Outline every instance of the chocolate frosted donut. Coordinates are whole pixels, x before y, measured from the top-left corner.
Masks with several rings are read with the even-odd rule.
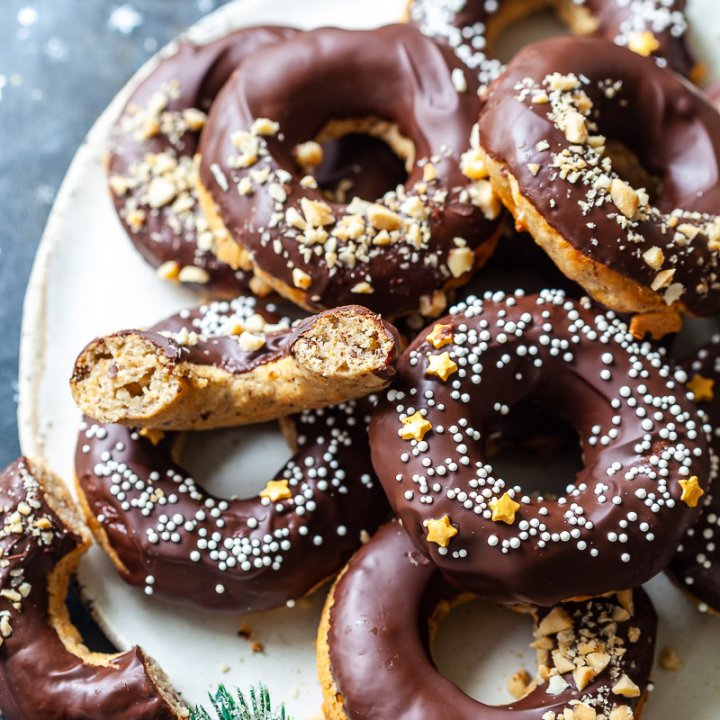
[[[522,698],[504,706],[492,706],[475,700],[439,673],[430,656],[430,645],[439,621],[461,599],[449,589],[431,563],[416,551],[399,522],[394,521],[384,526],[352,559],[335,584],[327,600],[318,636],[318,665],[324,700],[323,709],[326,720],[422,720],[451,717],[455,720],[588,720],[602,717],[608,720],[638,720],[647,692],[653,656],[657,618],[648,596],[641,590],[588,601],[558,605],[551,610],[535,607],[517,608],[532,615],[539,672]]]
[[[639,585],[665,568],[687,528],[700,512],[691,496],[707,489],[710,469],[704,426],[682,383],[686,375],[667,366],[664,353],[633,339],[623,321],[551,290],[527,297],[519,290],[513,296],[497,293],[467,300],[416,338],[399,360],[396,381],[379,405],[370,428],[372,463],[392,505],[415,544],[457,586],[503,602],[529,602],[547,606],[566,599],[590,596]],[[585,464],[557,498],[537,496],[511,480],[498,477],[487,458],[486,446],[495,418],[530,400],[577,430]]]
[[[83,554],[90,545],[90,534],[82,522],[62,481],[25,458],[20,458],[0,473],[0,646],[0,713],[8,720],[170,720],[187,717],[187,713],[164,676],[139,647],[121,654],[108,655],[88,651],[70,619],[65,602],[69,580]]]
[[[291,326],[289,319],[278,314],[275,302],[240,295],[232,301],[219,301],[183,311],[147,330],[126,330],[96,339],[87,345],[76,361],[71,380],[73,398],[84,413],[100,421],[161,430],[201,430],[263,422],[311,408],[319,408],[355,399],[386,387],[393,375],[399,344],[396,329],[365,308],[358,306],[338,307],[301,320]]]
[[[359,301],[376,311],[395,316],[419,309],[436,314],[445,307],[444,289],[464,282],[493,250],[500,207],[486,179],[477,179],[460,158],[470,147],[472,130],[479,108],[477,85],[466,68],[447,47],[442,48],[411,27],[396,25],[369,31],[351,31],[327,28],[312,31],[252,55],[228,82],[212,108],[200,145],[200,199],[209,221],[222,238],[216,249],[220,258],[237,267],[248,250],[258,276],[282,294],[306,308],[330,307]],[[326,201],[311,170],[298,172],[298,164],[309,169],[320,160],[316,142],[351,133],[365,133],[384,139],[406,162],[408,181],[373,202],[355,197],[348,203]]]
[[[145,592],[170,601],[209,610],[237,613],[271,609],[301,598],[339,570],[358,546],[364,533],[371,533],[389,514],[382,491],[373,473],[367,445],[367,427],[372,401],[362,400],[320,410],[306,411],[284,421],[286,433],[296,446],[295,454],[255,498],[222,500],[209,495],[171,456],[177,435],[150,432],[141,433],[119,425],[99,425],[86,418],[81,430],[76,453],[76,469],[79,492],[92,529],[128,583],[144,587]]]
[[[450,45],[461,60],[478,73],[482,86],[493,80],[503,71],[502,63],[492,55],[492,47],[505,28],[525,16],[546,8],[553,8],[574,33],[582,35],[592,34],[626,47],[643,56],[652,56],[660,67],[668,66],[688,77],[697,67],[689,50],[686,37],[688,24],[685,14],[686,0],[410,0],[408,13],[410,22],[426,34]]]
[[[206,45],[199,45],[186,41],[179,43],[174,53],[164,59],[136,89],[113,127],[109,140],[108,165],[109,184],[113,201],[123,226],[137,249],[162,277],[196,286],[212,293],[231,296],[248,288],[252,275],[245,272],[249,267],[234,270],[217,260],[212,250],[217,240],[198,207],[195,186],[196,171],[193,159],[209,108],[223,85],[241,62],[261,48],[290,38],[298,31],[287,28],[259,27],[240,30]]]
[[[593,38],[563,37],[537,43],[522,50],[492,86],[480,116],[481,161],[486,167],[495,188],[521,228],[527,229],[566,275],[576,281],[596,299],[616,311],[637,314],[632,331],[639,337],[650,331],[656,338],[680,328],[680,311],[707,317],[720,313],[720,220],[716,214],[720,203],[720,116],[703,95],[678,76],[625,49]]]
[[[709,493],[703,496],[697,493],[695,500],[703,509],[697,522],[689,528],[668,569],[670,576],[690,595],[697,600],[699,608],[720,615],[720,480],[717,464],[713,469],[714,478]],[[720,364],[720,335],[715,335],[709,343],[684,363],[688,373],[689,380],[687,384],[700,408],[707,414],[710,425],[713,429],[711,446],[714,453],[713,460],[716,464],[720,453]]]

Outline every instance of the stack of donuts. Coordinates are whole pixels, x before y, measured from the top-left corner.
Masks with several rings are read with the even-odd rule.
[[[658,617],[642,584],[665,571],[703,611],[720,612],[720,488],[717,483],[720,424],[720,335],[689,358],[675,345],[685,318],[720,316],[720,112],[696,83],[702,74],[687,46],[684,0],[413,0],[403,23],[371,30],[244,28],[201,47],[182,41],[137,86],[108,138],[109,195],[132,242],[162,280],[186,284],[200,294],[200,303],[148,328],[122,329],[90,341],[77,358],[69,385],[82,416],[76,451],[77,511],[55,477],[24,459],[1,476],[0,709],[10,718],[182,718],[182,701],[140,649],[109,659],[87,652],[61,606],[69,577],[92,532],[123,578],[154,602],[179,603],[201,612],[251,613],[289,605],[312,592],[327,592],[316,645],[326,720],[476,720],[628,720],[639,718],[649,692]],[[457,605],[477,595],[531,616],[538,669],[504,706],[489,706],[470,697],[437,670],[430,650],[440,622]],[[294,453],[254,498],[214,498],[180,463],[187,434],[248,425],[278,420]],[[580,469],[551,489],[533,489],[533,466],[507,474],[493,467],[500,448],[539,444],[546,455],[563,452],[569,431],[582,456]],[[526,45],[505,66],[493,53],[505,26],[547,5],[566,21],[571,34]],[[37,699],[25,690],[41,672],[53,692]],[[33,665],[37,643],[54,648]]]

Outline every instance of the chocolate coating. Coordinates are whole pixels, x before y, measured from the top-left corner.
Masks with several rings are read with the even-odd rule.
[[[293,36],[298,31],[288,28],[258,27],[239,30],[206,45],[199,45],[186,41],[180,42],[172,55],[163,59],[133,93],[113,128],[109,140],[108,171],[112,198],[120,219],[135,247],[152,266],[157,267],[168,261],[176,261],[180,267],[196,267],[208,276],[205,283],[189,282],[207,291],[230,296],[247,289],[252,274],[234,270],[217,260],[212,252],[213,236],[199,210],[195,193],[193,159],[207,112],[224,84],[241,62],[261,48]],[[157,201],[152,196],[152,179],[157,176],[155,187]]]
[[[289,419],[298,438],[298,451],[275,476],[288,481],[292,496],[273,503],[260,497],[223,500],[211,496],[180,466],[171,460],[171,450],[177,435],[168,433],[158,446],[124,426],[94,424],[87,419],[79,436],[76,463],[78,481],[91,509],[126,569],[120,573],[128,583],[146,588],[146,592],[169,601],[208,610],[237,613],[265,610],[301,598],[337,571],[359,545],[362,532],[372,532],[388,513],[381,489],[372,472],[367,449],[368,403],[361,400],[322,410],[308,411]]]
[[[439,673],[429,654],[427,623],[439,599],[450,594],[432,564],[414,548],[399,522],[393,521],[381,528],[372,540],[353,557],[334,589],[328,636],[330,667],[346,716],[352,720],[422,720],[449,717],[459,720],[538,720],[549,711],[561,712],[573,700],[584,701],[607,717],[614,704],[636,708],[641,698],[623,698],[611,692],[615,679],[625,672],[642,691],[646,688],[652,664],[657,618],[648,596],[641,589],[634,592],[634,616],[618,624],[615,639],[627,652],[601,673],[581,692],[577,691],[571,672],[563,676],[568,688],[556,695],[549,694],[543,684],[524,698],[503,706],[491,706],[474,700]],[[607,625],[617,604],[613,599],[603,598],[581,603],[568,603],[561,606],[572,618],[576,634],[584,631],[594,638],[602,626]],[[547,609],[531,608],[536,626],[550,613]],[[631,627],[640,629],[637,642],[630,641]]]
[[[720,613],[720,547],[718,542],[720,538],[720,477],[715,466],[713,482],[707,495],[701,499],[702,512],[696,523],[689,528],[667,570],[671,577],[685,590],[700,602],[701,609]],[[705,397],[696,399],[700,409],[705,412],[713,429],[711,445],[716,457],[720,457],[720,364],[720,336],[715,335],[709,343],[683,363],[691,381],[698,375],[707,380],[712,380],[712,400]]]
[[[487,51],[488,26],[501,17],[517,17],[517,6],[525,6],[530,13],[544,6],[554,7],[560,14],[569,12],[576,14],[584,10],[592,17],[593,34],[622,46],[631,46],[645,33],[651,33],[657,47],[649,49],[660,67],[668,66],[687,77],[696,65],[687,45],[686,34],[688,24],[684,13],[686,6],[686,0],[499,0],[491,3],[485,0],[410,0],[409,20],[423,32],[450,45],[459,57],[478,73],[483,84],[496,78],[502,70],[502,63]]]
[[[0,608],[3,620],[3,641],[0,650],[0,711],[7,720],[168,720],[178,717],[158,690],[148,670],[148,660],[139,647],[108,659],[107,666],[88,665],[64,646],[49,616],[48,581],[59,563],[86,544],[86,539],[79,536],[55,513],[26,459],[22,458],[5,469],[0,477],[0,502],[2,506],[0,540],[3,567],[0,571],[0,588],[3,593]],[[8,599],[8,593],[24,595],[16,608]],[[66,590],[67,578],[61,579],[60,590]],[[11,627],[10,635],[5,630],[6,619]],[[20,520],[11,520],[15,512]]]
[[[535,43],[518,53],[500,78],[490,87],[488,100],[481,112],[479,123],[482,148],[495,160],[505,164],[518,183],[519,191],[574,250],[659,294],[668,306],[677,301],[693,314],[708,316],[720,313],[719,247],[720,221],[716,213],[720,203],[720,115],[701,93],[684,80],[629,50],[593,38],[563,37]],[[627,215],[618,207],[610,181],[623,179],[605,148],[604,137],[621,142],[635,154],[644,168],[659,181],[659,186],[647,203],[640,198],[636,213]],[[563,124],[570,111],[583,116],[589,140],[568,139]],[[602,136],[595,146],[590,140]],[[536,100],[545,93],[549,100]]]
[[[372,462],[391,503],[417,547],[457,586],[503,602],[528,602],[548,606],[567,599],[638,586],[665,568],[684,532],[700,512],[680,500],[683,490],[679,481],[696,477],[700,488],[708,489],[709,459],[703,422],[667,363],[664,352],[634,341],[623,321],[552,291],[526,296],[520,291],[510,296],[499,293],[469,299],[435,324],[448,325],[453,339],[438,349],[427,338],[434,325],[419,335],[399,360],[396,381],[379,405],[370,427]],[[585,465],[558,499],[533,496],[523,479],[498,478],[486,456],[486,442],[495,417],[528,400],[550,409],[555,416],[573,426],[579,434]],[[445,381],[427,373],[430,358],[446,353],[456,368]],[[427,523],[445,518],[457,534],[448,536],[447,548],[430,539]],[[419,410],[431,427],[414,439],[400,437],[406,420]]]
[[[471,255],[462,272],[453,273],[447,265],[457,237],[462,246],[474,250],[493,238],[497,224],[487,219],[467,178],[460,172],[460,155],[469,148],[471,130],[479,108],[476,85],[461,62],[450,52],[408,26],[390,26],[370,31],[350,31],[326,28],[299,35],[283,44],[254,54],[232,77],[213,106],[200,144],[200,179],[216,204],[223,222],[236,242],[249,250],[257,267],[290,288],[301,288],[310,308],[330,307],[359,301],[376,311],[395,316],[418,309],[421,297],[461,279],[474,268]],[[325,204],[326,217],[315,220],[306,215],[307,201],[324,201],[321,191],[300,180],[292,149],[316,136],[330,120],[375,117],[394,123],[415,146],[415,162],[400,193],[389,192],[376,201],[393,216],[373,219],[371,205],[360,202]],[[423,159],[430,159],[437,176],[424,181]],[[254,122],[266,119],[278,125],[257,129]],[[487,214],[493,218],[500,212],[497,207]]]

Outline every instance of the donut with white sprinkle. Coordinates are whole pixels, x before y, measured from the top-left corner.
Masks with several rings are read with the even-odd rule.
[[[467,720],[638,720],[648,692],[658,618],[648,597],[642,589],[580,602],[555,605],[552,609],[529,606],[515,608],[532,616],[538,663],[536,678],[529,680],[521,697],[506,705],[490,705],[473,699],[440,673],[431,658],[430,648],[440,622],[454,606],[469,598],[448,587],[430,561],[417,551],[397,520],[386,524],[351,560],[328,595],[318,635],[318,667],[323,694],[323,713],[326,720],[426,720],[431,717]]]
[[[218,232],[217,257],[236,267],[249,252],[256,274],[280,294],[311,310],[358,302],[387,316],[400,316],[417,310],[434,317],[447,307],[446,290],[465,283],[492,253],[497,237],[501,207],[486,178],[478,178],[463,158],[474,142],[473,128],[479,109],[477,84],[467,67],[445,46],[441,46],[408,25],[393,25],[363,32],[321,27],[259,52],[247,60],[225,86],[210,112],[199,146],[199,198],[208,221]],[[349,133],[364,133],[384,140],[406,164],[407,182],[371,200],[353,197],[347,202],[328,201],[312,171],[322,156],[319,140],[340,137]]]
[[[519,291],[470,298],[418,336],[399,360],[395,385],[385,393],[369,427],[373,465],[391,503],[416,546],[432,560],[450,581],[462,588],[504,602],[528,602],[548,606],[569,598],[592,596],[640,584],[665,568],[686,530],[699,513],[696,498],[708,489],[710,466],[705,427],[683,384],[685,373],[668,366],[664,352],[633,339],[626,324],[612,313],[594,309],[588,301],[576,302],[557,290],[528,296]],[[523,478],[500,478],[486,458],[485,447],[493,418],[526,401],[533,401],[573,427],[579,435],[584,465],[556,499],[523,491]]]
[[[296,452],[255,497],[223,500],[212,496],[171,457],[177,433],[142,434],[120,425],[103,425],[86,418],[81,427],[76,454],[77,487],[91,527],[127,582],[165,600],[209,610],[235,613],[259,611],[284,605],[303,597],[339,570],[366,535],[387,517],[388,509],[368,458],[367,429],[371,405],[364,399],[316,411],[306,411],[283,421],[288,438],[296,443]]]
[[[588,294],[614,311],[633,314],[632,330],[639,338],[650,332],[657,339],[680,328],[682,314],[709,317],[720,313],[720,202],[720,115],[704,94],[676,74],[665,71],[644,57],[599,39],[568,36],[529,44],[514,57],[502,75],[491,85],[479,119],[480,150],[477,159],[520,228],[526,228],[564,274],[582,286]]]
[[[493,54],[493,45],[505,29],[520,18],[549,6],[565,21],[572,32],[582,35],[593,34],[627,48],[642,56],[652,56],[660,67],[670,67],[686,77],[696,73],[698,69],[687,44],[688,21],[685,15],[686,0],[410,0],[408,8],[408,20],[426,34],[451,46],[458,57],[477,73],[483,86],[495,79],[502,71],[503,65]]]
[[[697,501],[703,510],[697,522],[689,528],[668,568],[669,575],[691,596],[696,600],[700,609],[720,615],[720,480],[717,464],[713,469],[713,482],[709,492],[704,496],[698,496]],[[710,342],[684,363],[688,373],[687,387],[693,393],[696,404],[707,414],[712,430],[711,447],[713,451],[713,462],[717,463],[720,456],[720,335],[714,335]]]

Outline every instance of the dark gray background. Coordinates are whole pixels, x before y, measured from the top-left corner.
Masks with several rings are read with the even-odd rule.
[[[19,455],[16,420],[18,348],[23,296],[32,263],[52,202],[74,153],[97,116],[138,67],[159,48],[199,18],[229,0],[22,0],[0,0],[0,468]]]
[[[98,115],[139,66],[158,49],[205,14],[230,0],[0,0],[0,467],[4,467],[19,454],[16,417],[19,337],[24,293],[35,252],[55,196],[74,153]],[[112,650],[78,603],[76,587],[72,589],[69,606],[73,617],[92,649]]]

